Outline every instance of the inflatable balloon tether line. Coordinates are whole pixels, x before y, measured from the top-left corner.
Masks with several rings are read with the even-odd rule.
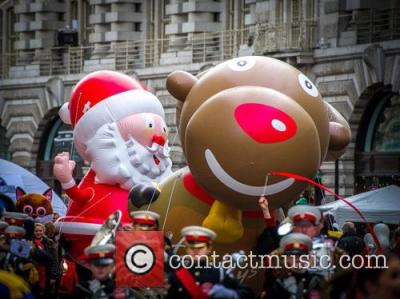
[[[77,215],[76,216],[72,216],[72,219],[70,220],[74,220],[78,218],[87,211],[91,209],[96,205],[103,201],[106,198],[111,195],[111,193],[107,193],[107,194],[103,196],[100,200],[92,204],[88,207],[82,211]],[[59,233],[62,234],[62,228],[65,222],[64,221],[60,223]],[[67,216],[62,216],[64,217],[60,217],[60,220],[66,219],[64,218]],[[66,212],[68,212],[70,205],[69,206]]]
[[[271,175],[281,176],[295,179],[296,180],[306,182],[318,187],[327,192],[333,195],[344,202],[354,210],[366,224],[369,232],[370,232],[377,246],[378,252],[378,253],[382,253],[382,248],[378,238],[377,237],[371,226],[368,222],[364,215],[359,209],[346,199],[340,196],[325,186],[315,182],[313,180],[297,174],[286,172],[272,172]]]
[[[179,177],[175,179],[173,186],[171,190],[169,198],[168,205],[166,209],[163,225],[161,230],[164,231],[165,225],[167,221],[168,215],[169,212],[172,199],[172,196],[175,190],[176,184]]]
[[[174,193],[177,181],[177,179],[181,177],[179,174],[178,178],[175,179],[173,186],[171,190],[169,198],[168,205],[165,212],[164,221],[162,226],[162,230],[163,232],[167,221],[168,215],[170,208],[171,203],[173,194]],[[175,143],[176,139],[179,134],[178,133],[180,129],[180,124],[176,129],[176,133],[171,143],[171,146]],[[150,206],[153,202],[153,200],[149,203],[148,210],[150,209]]]

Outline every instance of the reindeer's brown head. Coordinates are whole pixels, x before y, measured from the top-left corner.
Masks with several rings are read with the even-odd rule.
[[[305,186],[301,183],[286,178],[269,175],[267,185],[265,189],[266,176],[270,173],[280,171],[296,173],[310,178],[315,175],[330,149],[336,153],[345,148],[350,139],[350,133],[347,123],[342,118],[337,122],[331,122],[330,117],[336,113],[329,113],[333,108],[323,101],[315,85],[301,72],[288,64],[271,58],[251,56],[232,59],[214,67],[197,78],[186,72],[178,71],[171,74],[167,80],[167,90],[183,104],[180,116],[179,133],[190,170],[197,181],[211,194],[224,203],[240,209],[257,209],[257,199],[262,193],[266,194],[272,207],[277,207],[296,198]]]

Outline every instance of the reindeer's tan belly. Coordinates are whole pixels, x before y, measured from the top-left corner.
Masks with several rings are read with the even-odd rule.
[[[159,213],[161,217],[159,221],[160,227],[166,233],[171,232],[173,236],[172,241],[173,244],[178,243],[181,238],[180,232],[183,227],[190,225],[202,225],[203,220],[207,217],[210,209],[210,205],[194,196],[186,189],[183,183],[183,175],[188,172],[188,168],[183,168],[172,175],[161,184],[161,193],[157,201],[151,204],[149,210]],[[228,244],[223,244],[215,242],[213,248],[218,255],[223,256],[224,254],[236,252],[243,250],[248,253],[255,246],[256,238],[260,235],[264,228],[264,220],[261,218],[243,218],[244,234],[238,241]],[[257,276],[248,282],[256,288],[260,286],[262,279],[263,270],[260,270]],[[147,209],[147,206],[143,206],[142,209]],[[180,250],[178,253],[182,253]]]

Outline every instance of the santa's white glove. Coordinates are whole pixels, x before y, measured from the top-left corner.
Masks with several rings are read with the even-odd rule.
[[[75,166],[75,161],[69,159],[69,153],[67,152],[58,153],[54,160],[53,173],[56,178],[64,185],[68,184],[72,184],[73,180],[73,177],[72,177]],[[69,188],[71,187],[73,186],[69,186]]]
[[[214,299],[219,299],[217,298],[224,299],[239,299],[239,296],[236,291],[231,289],[227,288],[220,284],[215,284],[208,293],[208,295]]]

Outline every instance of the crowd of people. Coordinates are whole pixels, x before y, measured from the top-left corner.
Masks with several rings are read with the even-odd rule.
[[[283,222],[284,224],[278,228],[274,213],[268,209],[268,201],[265,197],[261,197],[259,202],[264,214],[266,228],[257,241],[256,251],[260,254],[267,252],[283,257],[290,256],[293,267],[280,267],[266,270],[263,294],[260,298],[400,298],[400,227],[393,228],[392,232],[387,224],[379,223],[374,225],[373,232],[375,239],[367,229],[367,225],[345,222],[340,230],[332,214],[323,215],[317,207],[305,204],[292,206],[288,211],[288,216]],[[286,233],[285,228],[286,223],[291,223],[291,232],[283,237],[280,235]],[[305,262],[298,259],[302,255],[309,256],[311,260]]]
[[[318,207],[305,204],[296,205],[287,210],[287,218],[278,217],[278,211],[270,211],[267,197],[261,196],[259,202],[265,221],[265,229],[256,241],[252,252],[262,264],[263,284],[256,289],[235,275],[235,268],[227,269],[211,263],[208,258],[213,252],[213,243],[217,235],[213,230],[199,226],[191,226],[182,228],[183,254],[192,258],[192,263],[180,259],[175,246],[168,237],[164,236],[165,266],[165,282],[163,288],[117,288],[115,281],[116,264],[115,260],[116,246],[112,238],[107,244],[93,244],[84,250],[85,258],[78,262],[68,256],[68,246],[58,234],[54,223],[59,216],[55,214],[52,221],[43,224],[22,213],[4,211],[1,216],[0,227],[0,298],[225,298],[229,299],[250,298],[286,298],[290,299],[311,298],[366,298],[400,298],[400,227],[391,227],[383,223],[373,225],[374,233],[369,232],[366,226],[349,222],[340,227],[331,214],[323,215]],[[132,224],[118,229],[125,231],[159,231],[159,215],[150,211],[131,212]],[[181,261],[181,267],[172,267],[171,258]],[[235,253],[237,262],[246,253]]]

